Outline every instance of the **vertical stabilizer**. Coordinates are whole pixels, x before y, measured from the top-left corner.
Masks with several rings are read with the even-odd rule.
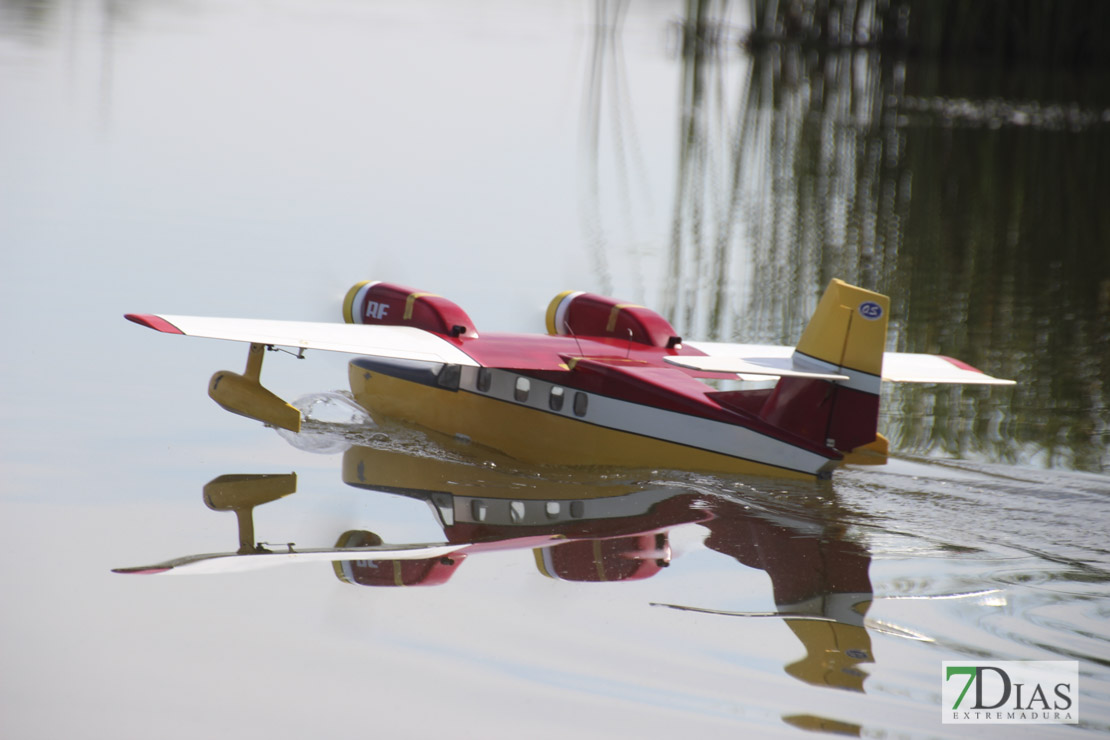
[[[820,444],[825,444],[845,453],[876,442],[881,378],[890,300],[886,296],[832,279],[794,351],[794,367],[821,372],[833,372],[848,376],[848,380],[836,381],[782,377],[762,407],[761,416],[772,423]]]

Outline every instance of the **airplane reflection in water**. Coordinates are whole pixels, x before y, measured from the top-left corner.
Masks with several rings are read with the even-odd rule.
[[[865,618],[873,596],[869,575],[870,555],[864,546],[847,537],[836,506],[822,496],[821,504],[790,514],[767,511],[757,505],[698,489],[688,481],[645,484],[585,477],[579,470],[562,479],[507,472],[486,466],[357,445],[343,453],[343,481],[352,486],[427,501],[446,537],[443,542],[400,545],[387,544],[371,531],[353,530],[341,534],[335,547],[310,549],[256,543],[252,509],[295,492],[296,475],[223,475],[204,486],[204,502],[215,511],[234,511],[239,519],[239,547],[236,552],[188,556],[152,566],[116,569],[120,573],[226,573],[297,560],[330,560],[336,576],[344,583],[375,587],[439,585],[448,581],[467,559],[489,551],[526,550],[542,575],[577,582],[616,582],[649,579],[673,563],[668,531],[692,523],[706,529],[705,546],[743,565],[766,572],[772,582],[775,611],[738,613],[669,604],[653,605],[738,616],[782,618],[807,649],[807,656],[785,667],[788,674],[809,684],[862,691],[865,674],[858,666],[873,661]]]

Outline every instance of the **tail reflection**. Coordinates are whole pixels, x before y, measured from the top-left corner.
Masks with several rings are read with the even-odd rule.
[[[744,565],[765,571],[771,578],[775,604],[785,617],[785,622],[807,648],[807,657],[786,667],[788,674],[808,683],[861,691],[865,675],[855,666],[873,662],[869,637],[864,627],[864,620],[873,596],[869,575],[870,555],[863,546],[846,538],[843,526],[834,521],[825,521],[816,526],[799,527],[797,523],[777,522],[757,516],[717,516],[708,526],[711,533],[705,544],[710,548],[731,556]]]

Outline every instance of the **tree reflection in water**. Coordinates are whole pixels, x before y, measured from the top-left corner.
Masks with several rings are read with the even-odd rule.
[[[872,37],[753,34],[746,45],[728,3],[691,1],[671,36],[676,61],[681,65],[673,207],[662,289],[664,312],[686,336],[788,344],[795,342],[830,276],[884,291],[893,298],[889,349],[951,354],[1000,375],[1019,379],[1018,388],[998,390],[900,387],[887,392],[885,430],[897,450],[1096,471],[1110,470],[1110,211],[1102,207],[1110,195],[1103,172],[1110,171],[1110,78],[1101,73],[1105,54],[1070,52],[1066,60],[1045,42],[1035,56],[1013,40],[1001,56],[932,54],[923,40],[899,49]]]

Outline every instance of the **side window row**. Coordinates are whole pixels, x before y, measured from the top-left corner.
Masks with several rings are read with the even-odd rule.
[[[564,388],[557,386],[552,386],[549,397],[549,406],[552,411],[562,411],[565,402],[566,392]],[[588,394],[577,390],[574,394],[572,409],[576,416],[582,417],[586,415],[588,406]]]
[[[527,402],[531,390],[531,381],[523,376],[518,376],[515,382],[513,396],[517,402]],[[566,390],[559,386],[552,386],[549,394],[548,403],[550,409],[554,411],[563,411],[566,395]],[[582,417],[586,415],[588,407],[588,394],[577,390],[574,395],[572,408],[575,415]],[[479,368],[477,379],[477,388],[480,392],[488,393],[492,384],[492,371],[488,368]]]

